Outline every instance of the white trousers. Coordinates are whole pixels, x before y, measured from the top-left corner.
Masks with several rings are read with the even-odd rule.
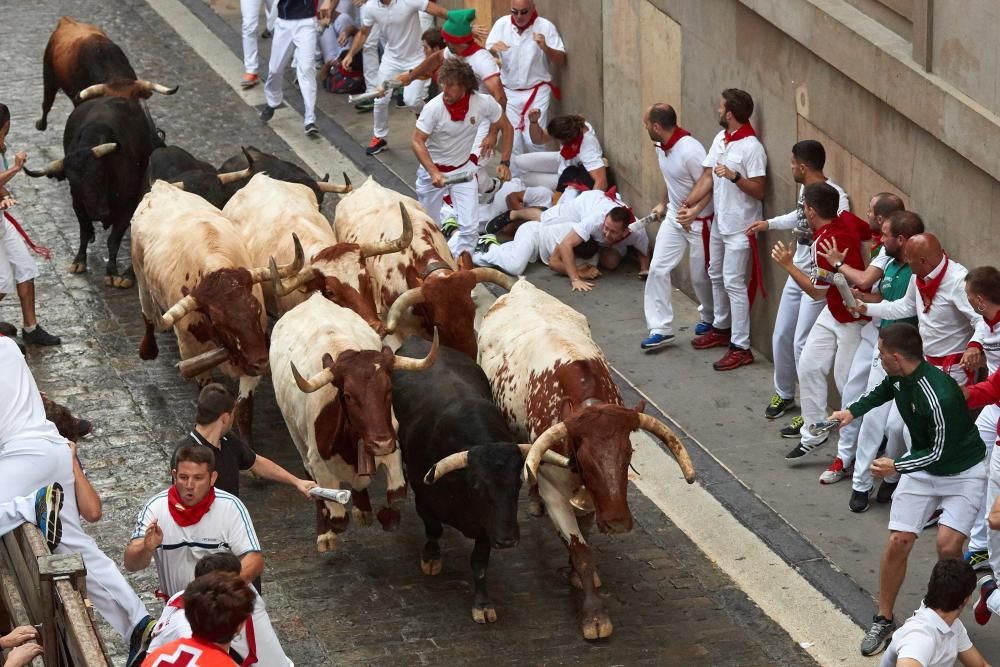
[[[747,290],[747,272],[751,262],[749,240],[744,233],[728,234],[721,234],[718,229],[718,225],[713,225],[710,238],[710,262],[708,274],[712,284],[714,313],[713,327],[717,329],[731,329],[731,345],[746,350],[750,347],[749,297]]]
[[[513,239],[506,243],[490,246],[485,252],[473,254],[473,263],[479,266],[493,266],[511,275],[516,276],[522,275],[530,263],[539,260],[539,233],[542,223],[535,221],[528,221],[519,226]]]
[[[304,125],[315,123],[315,108],[317,89],[316,74],[314,68],[317,45],[316,19],[286,20],[280,18],[276,20],[269,66],[269,73],[264,88],[266,103],[271,107],[278,107],[283,99],[284,74],[290,63],[294,53],[296,74],[304,105]]]
[[[561,154],[557,151],[542,151],[544,152],[523,153],[512,159],[512,174],[520,178],[526,186],[541,186],[554,191],[558,184],[559,168],[561,161]]]
[[[530,136],[527,112],[532,108],[538,108],[540,112],[539,125],[543,128],[547,127],[548,113],[552,91],[549,85],[539,87],[529,108],[524,108],[532,94],[532,90],[519,90],[504,88],[507,100],[506,109],[506,114],[515,131],[512,155],[516,156],[525,153],[545,151],[544,145],[534,144]],[[518,126],[523,122],[524,128],[518,131]]]
[[[813,436],[806,430],[809,424],[825,419],[828,414],[828,377],[832,368],[835,384],[839,392],[843,393],[855,352],[861,340],[862,322],[841,323],[836,320],[828,308],[824,308],[817,319],[808,337],[800,359],[798,376],[801,398],[801,413],[804,423],[800,433],[803,444],[812,444],[823,441],[825,435]]]
[[[841,397],[841,405],[845,408],[860,398],[866,393],[868,380],[870,374],[872,358],[877,347],[878,327],[869,320],[862,327],[860,340],[855,352]],[[839,430],[838,445],[838,455],[847,469],[854,460],[858,436],[864,419],[855,419],[849,424]]]
[[[380,64],[379,49],[381,33],[380,28],[378,24],[374,24],[371,29],[362,49],[363,65],[363,69],[366,86],[366,92],[373,92],[382,82],[378,77]]]
[[[12,224],[0,213],[0,296],[16,293],[16,285],[34,279],[39,275],[38,266],[22,237],[14,228]]]
[[[476,176],[469,182],[453,184],[440,188],[434,187],[426,170],[422,166],[418,167],[415,188],[418,200],[428,214],[437,224],[441,224],[441,209],[445,195],[450,195],[459,227],[447,242],[456,261],[463,250],[472,253],[478,239],[478,184]],[[464,169],[476,169],[475,165],[469,163]]]
[[[985,503],[987,513],[1000,496],[1000,447],[994,447],[989,462],[989,475]],[[1000,531],[992,530],[988,529],[988,539],[989,563],[995,576],[1000,576]],[[987,600],[987,606],[994,614],[1000,614],[1000,590],[993,593]],[[997,435],[995,431],[991,437],[995,440]]]
[[[1000,417],[1000,406],[991,405],[984,408],[977,419],[976,424],[986,448],[986,460],[988,464],[988,470],[989,480],[986,494],[983,499],[983,506],[972,529],[968,550],[984,550],[989,547],[994,550],[1000,549],[1000,534],[995,539],[995,547],[990,544],[989,528],[986,519],[996,497],[996,486],[1000,484],[1000,475],[997,471],[1000,461],[993,462],[995,445],[998,436],[997,428]],[[994,493],[991,500],[990,493],[991,488]],[[996,570],[996,574],[1000,575],[1000,570]],[[1000,551],[996,556],[1000,559]]]
[[[277,16],[274,0],[240,0],[242,24],[242,40],[245,72],[255,74],[259,71],[259,64],[257,34],[259,15],[262,5],[264,5],[266,27],[273,31]]]
[[[870,471],[870,466],[875,459],[883,439],[887,441],[885,457],[896,458],[908,451],[910,444],[910,435],[894,401],[889,401],[865,414],[857,436],[857,445],[855,450],[852,486],[854,491],[870,491],[874,484],[874,477]],[[872,354],[865,394],[875,388],[886,376],[876,347]],[[884,482],[898,482],[899,474],[885,478]]]
[[[405,106],[418,115],[424,106],[429,80],[415,80],[403,88],[403,97]],[[387,137],[389,132],[389,106],[392,96],[388,94],[375,100],[373,113],[374,129],[374,136],[381,138]],[[417,63],[408,66],[400,64],[386,57],[382,57],[377,76],[378,85],[385,81],[396,78],[400,74],[416,66]]]
[[[671,271],[679,265],[686,249],[688,253],[692,285],[699,302],[699,321],[710,321],[713,316],[712,286],[708,276],[702,230],[705,221],[694,221],[691,227],[691,231],[687,231],[673,219],[669,217],[663,221],[657,234],[644,292],[644,308],[647,327],[651,334],[671,335],[673,316]]]
[[[772,337],[772,354],[774,362],[774,391],[782,398],[788,400],[794,398],[798,376],[798,366],[806,340],[813,325],[826,304],[825,299],[814,300],[806,294],[789,275],[781,294]]]
[[[127,641],[136,625],[148,615],[146,609],[115,564],[82,528],[76,500],[71,451],[66,443],[55,443],[45,440],[25,440],[8,442],[0,452],[0,501],[9,504],[4,508],[0,532],[6,532],[23,523],[15,517],[16,525],[12,525],[9,503],[19,497],[31,496],[37,489],[54,482],[61,484],[64,491],[64,505],[60,515],[63,528],[61,543],[56,549],[56,553],[78,552],[82,555],[87,570],[86,581],[88,595],[95,608],[114,629]],[[34,522],[33,508],[29,518]]]

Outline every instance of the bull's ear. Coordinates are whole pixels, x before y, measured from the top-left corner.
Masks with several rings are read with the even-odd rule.
[[[328,353],[324,353],[321,360],[322,366],[325,368],[333,369],[335,363],[333,357]]]
[[[187,296],[191,293],[190,292],[189,288],[186,286],[182,286],[181,288],[181,292],[182,296]]]
[[[468,251],[463,251],[457,259],[457,263],[460,270],[472,270],[474,267],[472,260],[471,255]]]
[[[636,413],[643,414],[645,409],[646,405],[645,400],[640,400],[633,409]]]

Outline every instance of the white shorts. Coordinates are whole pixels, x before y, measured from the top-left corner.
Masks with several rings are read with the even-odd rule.
[[[930,517],[939,508],[943,509],[938,523],[968,536],[975,522],[986,489],[987,471],[985,463],[981,462],[964,472],[950,476],[938,476],[922,471],[903,474],[893,496],[888,527],[890,531],[907,532],[919,536]]]
[[[0,260],[0,295],[7,294],[12,294],[16,292],[16,285],[36,278],[39,274],[38,266],[21,236],[9,221],[0,213]]]

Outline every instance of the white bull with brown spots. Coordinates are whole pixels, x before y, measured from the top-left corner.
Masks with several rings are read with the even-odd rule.
[[[603,353],[591,337],[589,325],[583,315],[522,279],[494,303],[482,320],[478,340],[481,365],[491,383],[496,402],[518,437],[535,441],[525,463],[525,477],[530,481],[537,479],[539,493],[552,520],[569,550],[573,583],[584,589],[580,623],[585,639],[609,637],[614,627],[597,590],[600,585],[593,554],[585,538],[595,520],[601,532],[616,533],[628,532],[634,525],[627,501],[627,474],[632,452],[629,433],[642,428],[662,440],[675,457],[689,483],[694,481],[694,468],[681,442],[665,424],[643,413],[643,402],[631,409],[624,406]],[[549,466],[539,467],[543,453],[552,450],[570,458],[571,469]]]

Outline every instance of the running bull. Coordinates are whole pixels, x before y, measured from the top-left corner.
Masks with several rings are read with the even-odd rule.
[[[253,166],[232,173],[218,173],[213,165],[196,158],[189,152],[178,146],[164,146],[154,149],[150,157],[146,177],[147,192],[156,180],[164,180],[183,190],[199,195],[218,209],[222,209],[229,199],[228,190],[223,187],[235,181],[248,179],[253,174]]]
[[[330,184],[328,174],[321,180],[313,179],[304,169],[293,163],[264,152],[252,146],[248,146],[242,149],[242,153],[226,160],[219,168],[219,173],[232,173],[252,166],[253,174],[266,173],[273,179],[305,185],[315,193],[318,204],[322,205],[325,193],[335,193],[342,194],[351,191],[351,182],[344,173],[344,185]],[[237,179],[225,186],[227,199],[232,197],[238,190],[247,184],[248,179]]]
[[[586,317],[522,279],[496,301],[483,318],[479,334],[480,363],[489,379],[498,405],[519,437],[535,439],[525,463],[525,478],[536,482],[548,513],[568,548],[574,575],[570,578],[584,590],[580,624],[585,639],[609,637],[614,627],[597,589],[600,585],[593,552],[585,539],[595,519],[600,532],[621,533],[630,531],[634,523],[627,502],[627,474],[633,449],[628,434],[640,428],[662,440],[675,457],[688,483],[693,482],[695,473],[688,454],[675,434],[664,423],[643,413],[643,402],[632,409],[625,407],[602,351],[592,339]],[[543,455],[552,450],[570,458],[572,468],[538,467]]]

